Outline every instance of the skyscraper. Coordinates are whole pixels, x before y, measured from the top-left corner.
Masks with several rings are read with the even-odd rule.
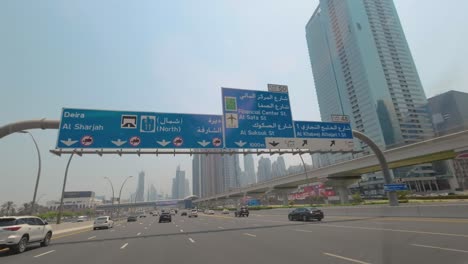
[[[276,161],[273,162],[272,167],[272,177],[278,177],[285,176],[287,175],[287,171],[284,159],[282,156],[279,156]]]
[[[224,190],[222,191],[226,191],[232,188],[235,188],[240,186],[240,184],[239,179],[241,174],[241,170],[239,162],[239,155],[225,155],[221,158],[223,159],[224,185]]]
[[[266,181],[272,178],[272,170],[271,161],[270,159],[265,157],[261,157],[258,163],[258,175],[257,173],[258,178],[258,182],[261,182]]]
[[[192,166],[192,194],[196,196],[201,197],[201,155],[199,154],[195,154],[193,155]]]
[[[136,191],[136,198],[135,196],[136,202],[142,202],[144,201],[144,197],[145,179],[145,172],[143,171],[141,171],[138,176],[138,183]]]
[[[435,96],[428,99],[429,103],[429,107],[432,117],[434,128],[437,136],[441,136],[461,131],[468,129],[468,93],[456,91],[450,91]],[[435,163],[435,169],[445,175],[455,175],[449,178],[449,183],[452,190],[468,190],[468,159],[453,159]]]
[[[175,199],[182,199],[186,197],[187,196],[186,191],[186,187],[185,171],[181,170],[180,171],[180,166],[177,166],[176,175],[172,182],[172,198]]]
[[[185,179],[184,186],[184,194],[183,198],[184,198],[190,195],[189,180],[187,179]]]
[[[245,173],[244,175],[245,183],[243,183],[244,185],[256,183],[256,175],[255,170],[254,159],[252,154],[249,154],[244,156],[244,169]]]
[[[154,185],[152,184],[151,183],[148,193],[148,201],[154,201],[158,200],[158,194],[156,189]]]
[[[320,0],[320,3],[306,26],[306,36],[322,121],[329,121],[332,114],[345,114],[350,116],[353,127],[369,136],[383,149],[393,146],[416,142],[433,136],[433,130],[427,110],[427,101],[395,7],[392,0]],[[368,146],[362,146],[365,152],[369,151]]]

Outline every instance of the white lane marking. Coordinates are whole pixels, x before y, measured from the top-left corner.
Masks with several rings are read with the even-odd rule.
[[[120,249],[123,249],[127,247],[128,243],[126,243],[123,245],[122,246]]]
[[[329,253],[325,252],[323,252],[323,254],[329,256],[337,258],[344,260],[345,260],[356,263],[365,264],[370,264],[370,263],[358,260],[345,257]]]
[[[178,225],[175,226],[178,227]]]
[[[44,253],[34,256],[34,258],[37,258],[50,253],[55,252],[55,250],[51,250],[49,251]]]
[[[261,226],[258,224],[253,224],[253,226]]]
[[[115,229],[111,229],[113,230],[110,230],[110,232],[115,232]]]
[[[183,229],[180,229],[180,232],[184,232]]]
[[[90,240],[96,238],[96,236],[92,236],[87,239]]]
[[[195,243],[195,241],[191,238],[189,238],[189,241],[193,243]]]
[[[251,237],[255,237],[257,236],[249,233],[244,233],[244,235],[251,236]]]
[[[136,234],[138,235],[137,236],[141,235],[141,232],[140,232]]]
[[[416,244],[411,244],[412,246],[428,248],[443,250],[457,252],[468,253],[468,251],[464,250],[448,248],[439,247],[426,245]]]
[[[225,229],[222,227],[218,227],[218,229]]]
[[[347,228],[354,229],[370,230],[385,231],[389,231],[407,233],[423,234],[432,235],[448,236],[459,237],[463,237],[468,238],[468,234],[461,234],[445,233],[433,232],[421,231],[409,230],[399,229],[379,228],[368,227],[350,226],[337,225],[327,224],[323,224],[319,225],[310,225],[310,226],[331,227]]]
[[[140,223],[141,226],[143,223]]]
[[[145,227],[144,230],[145,228],[145,230],[149,228]]]

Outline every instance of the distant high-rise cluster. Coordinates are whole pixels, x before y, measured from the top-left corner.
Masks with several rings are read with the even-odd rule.
[[[278,177],[285,176],[287,175],[287,171],[285,162],[283,156],[279,156],[276,161],[275,160],[272,164],[272,177]]]
[[[270,159],[265,157],[261,157],[258,163],[258,172],[257,176],[258,178],[258,182],[261,182],[269,180],[272,178],[272,166],[271,161]]]

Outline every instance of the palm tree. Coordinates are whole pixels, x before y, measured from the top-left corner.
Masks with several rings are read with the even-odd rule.
[[[13,201],[8,201],[3,204],[2,203],[1,210],[2,214],[5,215],[9,216],[11,214],[15,214],[16,210],[15,209],[16,206]]]

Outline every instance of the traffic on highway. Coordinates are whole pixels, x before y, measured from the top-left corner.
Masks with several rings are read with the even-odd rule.
[[[53,236],[49,245],[47,239],[39,244],[29,244],[21,255],[8,250],[0,251],[1,263],[61,263],[65,261],[69,263],[127,263],[136,259],[143,262],[155,260],[172,263],[185,263],[188,255],[192,263],[206,263],[207,259],[228,263],[253,262],[283,263],[292,258],[306,262],[312,259],[318,263],[465,263],[468,252],[462,248],[468,235],[464,235],[468,220],[448,218],[386,217],[352,217],[323,215],[316,219],[288,219],[295,211],[316,210],[305,207],[292,210],[278,209],[251,212],[249,217],[238,217],[218,211],[214,214],[202,213],[196,218],[181,216],[181,212],[173,216],[166,222],[158,224],[159,216],[150,216],[132,221],[121,220],[114,223],[112,228],[93,231],[93,221],[88,221],[84,229],[62,235]],[[44,234],[50,232],[50,226],[37,237],[37,240],[47,238]],[[12,219],[7,228],[20,225]],[[2,233],[5,232],[6,221],[2,220]],[[387,253],[389,245],[393,254]],[[29,228],[22,225],[23,232]],[[171,216],[170,212],[160,213]],[[234,252],[242,252],[242,254],[231,254]]]

